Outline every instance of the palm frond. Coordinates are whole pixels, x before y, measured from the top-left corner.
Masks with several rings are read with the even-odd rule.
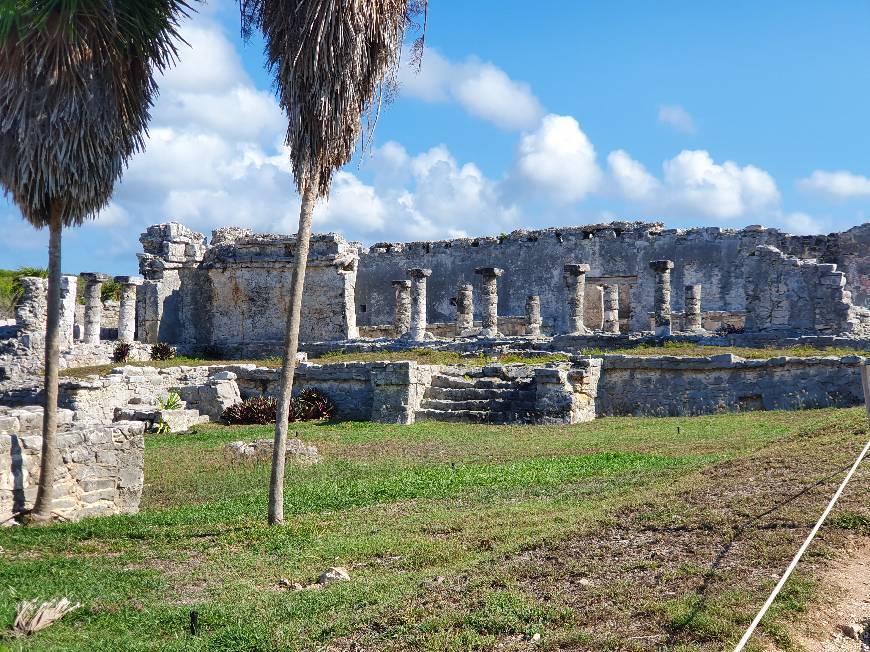
[[[300,194],[308,181],[316,180],[318,197],[328,194],[334,171],[349,161],[360,138],[364,118],[369,120],[369,135],[374,127],[380,107],[394,86],[403,42],[407,31],[416,25],[415,17],[426,9],[426,0],[240,0],[243,36],[249,36],[255,28],[265,35],[268,67],[274,76],[280,104],[288,117],[286,144],[290,147],[293,175]]]
[[[0,11],[0,184],[36,228],[46,225],[52,203],[60,202],[62,223],[67,226],[80,223],[106,206],[116,182],[132,155],[143,148],[150,112],[157,95],[156,75],[175,61],[179,41],[178,22],[191,11],[190,0],[5,0]]]

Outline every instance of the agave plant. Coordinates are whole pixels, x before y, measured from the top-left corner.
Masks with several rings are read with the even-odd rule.
[[[271,525],[283,522],[283,485],[286,443],[299,333],[303,286],[309,248],[313,211],[317,199],[328,195],[334,172],[349,161],[362,134],[364,117],[368,116],[369,134],[376,123],[380,107],[394,86],[406,30],[416,26],[415,17],[426,12],[426,0],[240,0],[243,36],[248,37],[255,28],[262,32],[266,45],[267,67],[274,77],[279,101],[288,118],[287,138],[296,188],[302,199],[294,254],[295,265],[286,333],[270,486],[268,521]],[[415,43],[414,52],[422,52],[421,36]]]
[[[130,157],[144,147],[145,130],[158,88],[154,77],[177,59],[178,22],[191,8],[186,0],[5,0],[0,6],[0,184],[34,228],[49,227],[48,313],[45,346],[45,403],[40,481],[31,521],[50,520],[55,469],[59,460],[56,443],[62,227],[79,226],[105,207]]]

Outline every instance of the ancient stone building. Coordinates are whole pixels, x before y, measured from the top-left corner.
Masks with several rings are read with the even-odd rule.
[[[292,236],[256,234],[244,229],[227,228],[214,231],[210,244],[205,245],[205,237],[177,223],[151,226],[140,238],[145,252],[139,255],[141,274],[146,278],[138,293],[137,320],[138,340],[149,342],[164,341],[173,343],[218,348],[224,353],[250,356],[275,354],[280,350],[286,326],[294,262],[295,240]],[[354,290],[356,279],[359,246],[333,234],[319,234],[312,237],[303,301],[302,341],[315,341],[349,339],[357,336]]]
[[[397,280],[409,279],[408,269],[432,270],[426,277],[425,319],[429,333],[454,337],[458,318],[465,333],[521,335],[528,331],[526,302],[531,294],[538,298],[542,334],[601,331],[605,320],[603,300],[606,285],[610,304],[615,303],[621,332],[654,331],[658,277],[651,261],[669,261],[671,332],[703,332],[728,324],[760,332],[775,331],[796,334],[866,334],[870,328],[870,224],[826,236],[797,237],[766,228],[665,230],[660,223],[618,222],[602,225],[515,232],[505,237],[428,242],[377,244],[367,250],[332,233],[313,236],[304,296],[302,342],[308,342],[397,335]],[[138,290],[137,337],[140,341],[216,347],[224,353],[250,355],[277,352],[283,333],[293,262],[294,237],[219,228],[210,239],[172,222],[150,227],[141,239],[140,270],[146,280]],[[567,304],[564,269],[584,270],[583,298],[572,297],[573,311]],[[504,269],[496,284],[474,272],[481,269]],[[613,305],[609,305],[608,332],[614,332]],[[495,304],[499,313],[497,329],[490,314]],[[474,329],[467,326],[470,295]],[[778,288],[788,288],[789,299]],[[498,297],[486,294],[494,287]],[[577,310],[583,310],[581,327]]]

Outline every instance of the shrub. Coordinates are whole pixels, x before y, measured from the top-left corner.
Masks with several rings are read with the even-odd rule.
[[[181,408],[181,398],[179,394],[175,392],[170,392],[165,400],[159,397],[157,399],[158,404],[162,410],[175,410]]]
[[[128,361],[132,350],[132,346],[131,343],[125,342],[117,342],[114,348],[112,356],[113,361],[117,363],[122,363]]]
[[[175,357],[176,351],[174,347],[162,342],[158,342],[151,347],[151,360],[163,361],[170,360]]]
[[[330,420],[335,412],[335,405],[325,394],[314,388],[306,388],[292,401],[289,421]]]
[[[744,328],[734,326],[734,325],[725,323],[715,331],[715,335],[724,336],[735,334],[741,334],[745,332]]]
[[[226,408],[222,415],[222,419],[226,424],[239,425],[269,424],[275,422],[277,414],[278,402],[274,397],[253,397]],[[316,420],[327,420],[333,417],[335,409],[334,403],[324,394],[315,388],[308,388],[301,391],[298,396],[293,397],[289,417],[289,422]]]
[[[273,397],[253,397],[235,404],[226,408],[222,415],[222,420],[228,424],[237,425],[268,424],[274,423],[277,413],[277,400]]]

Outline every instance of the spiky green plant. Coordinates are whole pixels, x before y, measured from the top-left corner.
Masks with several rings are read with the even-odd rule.
[[[30,520],[50,521],[55,469],[59,460],[56,442],[62,228],[80,225],[105,207],[130,157],[144,147],[145,130],[157,92],[155,76],[176,61],[179,19],[191,9],[187,0],[0,0],[0,184],[34,228],[49,228],[49,271],[45,366],[45,404],[39,489]]]
[[[279,101],[288,118],[286,138],[296,187],[302,198],[294,255],[295,264],[284,349],[284,359],[271,475],[268,519],[270,524],[283,523],[283,485],[286,441],[298,342],[303,286],[308,254],[314,205],[318,197],[327,197],[334,172],[350,160],[362,133],[364,117],[368,116],[369,134],[376,123],[380,107],[394,86],[406,30],[416,27],[415,17],[426,14],[427,0],[240,0],[243,36],[249,36],[255,28],[265,36],[267,67],[274,77]],[[415,42],[414,52],[421,56],[422,37]]]

